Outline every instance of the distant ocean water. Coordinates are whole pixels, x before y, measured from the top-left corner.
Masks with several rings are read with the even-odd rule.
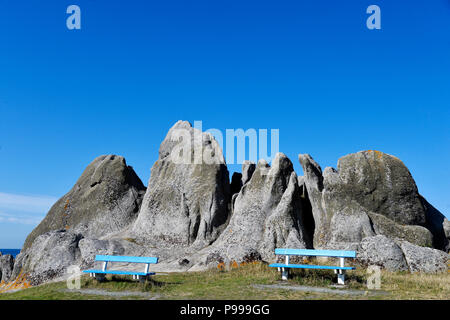
[[[11,254],[14,258],[15,257],[20,253],[20,249],[0,249],[0,253],[3,255]]]

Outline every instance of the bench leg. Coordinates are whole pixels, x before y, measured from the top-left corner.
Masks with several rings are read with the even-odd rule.
[[[282,275],[282,280],[288,280],[289,270],[288,268],[282,268],[281,277]]]
[[[140,284],[141,283],[145,283],[146,279],[147,281],[147,276],[138,276]]]
[[[345,283],[345,270],[340,269],[339,271],[338,269],[338,276],[337,281],[339,285],[344,285]],[[343,258],[341,258],[339,259],[340,263],[340,267],[344,267],[345,263],[345,259]]]
[[[339,270],[339,271],[337,275],[337,283],[340,285],[345,285],[345,272],[342,271],[344,270]]]

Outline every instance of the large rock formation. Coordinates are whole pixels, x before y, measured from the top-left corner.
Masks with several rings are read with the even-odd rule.
[[[242,262],[262,259],[268,261],[274,258],[274,248],[288,246],[298,248],[311,247],[310,236],[304,226],[304,213],[302,207],[297,177],[293,169],[292,163],[283,153],[278,153],[274,159],[271,168],[264,159],[259,161],[250,179],[242,188],[235,200],[233,214],[228,225],[216,242],[200,253],[201,259],[196,268],[203,268],[208,265],[231,261]]]
[[[388,218],[400,224],[407,225],[423,225],[425,222],[425,211],[420,199],[417,187],[409,171],[400,159],[390,155],[377,151],[364,151],[345,156],[339,159],[338,164],[338,171],[341,182],[340,187],[343,188],[342,192],[348,194],[350,198],[358,203],[369,211],[377,213],[381,213]]]
[[[446,272],[448,269],[449,255],[443,251],[431,248],[423,247],[415,245],[403,240],[398,240],[396,241],[401,248],[403,252],[409,268],[410,272],[420,272],[429,273]]]
[[[429,273],[444,272],[447,270],[448,254],[440,250],[418,246],[406,241],[398,239],[391,239],[381,235],[369,237],[362,240],[357,251],[357,261],[365,266],[370,265],[377,265],[391,271],[408,270],[411,272],[422,272]]]
[[[230,187],[228,171],[219,145],[211,135],[194,128],[186,121],[178,121],[170,130],[160,146],[158,159],[153,166],[147,191],[131,167],[120,156],[101,156],[94,160],[86,169],[73,188],[53,206],[39,226],[28,236],[23,250],[16,258],[12,269],[12,257],[0,257],[0,279],[11,280],[24,273],[33,285],[66,275],[68,266],[75,265],[85,268],[93,267],[95,254],[150,256],[158,256],[161,263],[151,269],[169,271],[203,270],[220,262],[275,261],[274,249],[279,247],[357,250],[357,261],[363,265],[375,264],[390,270],[404,270],[426,272],[446,271],[448,254],[430,247],[449,251],[450,226],[448,220],[421,196],[409,171],[398,158],[376,151],[367,151],[351,154],[339,159],[337,170],[329,167],[323,170],[308,154],[298,156],[305,175],[298,177],[294,171],[292,163],[284,154],[278,152],[271,165],[261,159],[257,165],[248,161],[244,162],[241,173],[235,173]]]
[[[29,248],[38,236],[49,231],[64,229],[80,233],[87,236],[100,238],[122,230],[135,221],[145,190],[144,185],[131,167],[127,165],[125,160],[122,156],[109,155],[96,158],[85,170],[72,189],[54,204],[46,216],[27,238],[24,245],[24,249]]]
[[[11,278],[17,277],[20,273],[26,274],[32,284],[38,284],[64,275],[69,265],[79,265],[82,260],[78,243],[84,237],[100,239],[117,234],[128,228],[136,219],[146,189],[139,178],[131,167],[127,165],[123,157],[113,155],[97,157],[85,170],[73,188],[59,200],[55,203],[41,223],[37,226],[27,238],[21,252],[16,258]]]
[[[408,264],[401,248],[395,241],[382,235],[375,235],[377,236],[367,237],[362,240],[357,250],[357,259],[363,266],[374,265],[382,267],[390,271],[408,270]]]
[[[228,217],[228,206],[230,199],[230,188],[228,172],[220,146],[210,133],[204,133],[197,129],[192,127],[189,122],[179,121],[170,129],[159,150],[159,158],[152,168],[148,188],[138,218],[134,224],[131,236],[136,238],[142,243],[159,247],[189,246],[204,247],[215,240],[225,225]]]
[[[82,238],[82,235],[70,231],[62,230],[50,231],[37,237],[30,247],[24,250],[17,256],[13,272],[13,277],[17,277],[20,274],[26,274],[28,279],[32,285],[40,284],[49,280],[60,277],[65,275],[69,266],[77,265],[81,255],[80,254],[79,243]]]
[[[405,165],[396,157],[377,151],[363,151],[340,158],[338,164],[338,170],[331,168],[326,168],[323,173],[319,165],[308,155],[298,155],[305,174],[304,181],[311,204],[315,222],[314,246],[319,247],[332,247],[351,248],[355,249],[363,238],[380,234],[390,237],[398,237],[421,246],[432,246],[433,235],[426,227],[426,212],[419,195],[414,180]]]

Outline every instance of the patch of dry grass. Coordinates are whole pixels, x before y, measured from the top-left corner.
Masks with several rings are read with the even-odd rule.
[[[154,293],[161,299],[218,299],[222,300],[235,299],[261,300],[266,299],[291,299],[295,300],[312,299],[450,299],[450,273],[432,274],[413,274],[402,272],[395,273],[382,271],[381,276],[381,291],[373,290],[369,291],[366,286],[367,276],[364,269],[360,268],[347,274],[346,289],[361,290],[361,295],[346,295],[338,293],[339,289],[334,293],[320,293],[268,288],[263,289],[255,288],[255,285],[285,284],[289,286],[305,286],[325,288],[331,288],[335,281],[336,276],[332,270],[295,270],[287,283],[280,280],[280,275],[275,268],[269,268],[267,265],[260,263],[242,265],[224,270],[217,269],[201,272],[171,273],[153,276],[151,281],[144,284],[134,281],[126,277],[108,276],[106,282],[99,282],[86,276],[82,278],[81,289],[98,289],[106,291],[130,291]],[[115,299],[114,297],[85,295],[81,293],[62,292],[66,287],[64,281],[32,288],[13,293],[0,294],[0,299]],[[136,299],[146,299],[137,295]]]

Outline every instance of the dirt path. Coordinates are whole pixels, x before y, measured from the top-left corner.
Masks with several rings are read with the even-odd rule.
[[[276,289],[291,290],[309,292],[324,293],[331,294],[354,295],[363,295],[361,296],[373,295],[388,294],[388,292],[382,291],[376,290],[378,291],[356,290],[336,288],[326,288],[306,286],[282,285],[284,284],[275,284],[273,285],[254,285],[252,286],[258,289]]]
[[[142,292],[126,291],[109,291],[97,289],[63,289],[65,290],[61,290],[61,292],[70,293],[76,292],[78,293],[90,295],[96,295],[114,297],[136,297],[136,296],[149,298],[147,299],[152,300],[157,300],[160,296],[160,295]]]

